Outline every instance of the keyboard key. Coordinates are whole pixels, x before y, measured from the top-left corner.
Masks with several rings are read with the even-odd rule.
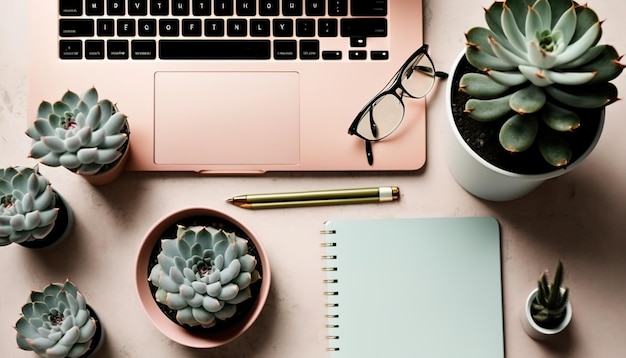
[[[142,16],[147,15],[147,0],[129,0],[128,3],[128,14],[136,16]]]
[[[271,28],[270,21],[267,19],[253,19],[251,20],[250,21],[250,35],[253,36],[257,37],[266,36],[270,36],[271,32]]]
[[[135,36],[136,32],[136,27],[135,29],[136,24],[134,19],[118,19],[117,22],[117,35],[120,36],[128,37]]]
[[[363,60],[367,58],[367,52],[365,51],[349,51],[349,59],[352,60]]]
[[[155,36],[157,35],[157,31],[156,27],[157,27],[156,19],[142,19],[138,20],[138,32],[139,36]]]
[[[354,36],[350,38],[350,46],[353,47],[366,47],[367,43],[366,37],[362,36]]]
[[[114,20],[112,19],[98,19],[97,22],[97,35],[100,36],[105,37],[109,37],[114,35]]]
[[[83,0],[59,0],[59,14],[62,16],[81,16],[83,13]]]
[[[278,60],[291,60],[297,58],[297,51],[296,53],[297,44],[295,40],[275,40],[274,43],[274,58]]]
[[[385,60],[389,59],[389,55],[388,51],[372,51],[370,56],[372,60]]]
[[[204,28],[205,26],[205,30],[204,32],[206,37],[220,37],[224,36],[225,32],[225,28],[224,21],[223,19],[207,19],[206,18]]]
[[[125,13],[125,0],[108,0],[107,3],[107,13],[108,15],[117,16],[124,15]]]
[[[387,36],[387,20],[383,18],[350,18],[341,20],[341,36],[344,37],[360,36],[371,37],[383,37]]]
[[[337,19],[320,19],[318,25],[319,27],[318,32],[318,36],[323,37],[334,37],[338,36],[338,23]]]
[[[289,19],[273,19],[273,36],[278,37],[293,37],[293,20]]]
[[[159,43],[159,58],[166,60],[227,60],[234,59],[242,60],[271,59],[270,40],[161,40]]]
[[[190,11],[189,10],[189,0],[172,0],[172,14],[176,16],[188,16]]]
[[[340,51],[323,51],[322,54],[322,58],[325,60],[341,60],[342,58],[342,52]]]
[[[85,59],[105,59],[105,54],[104,41],[102,40],[86,40],[85,43]]]
[[[179,20],[175,19],[162,19],[160,20],[159,21],[159,35],[164,37],[173,36],[178,36],[179,34]]]
[[[133,40],[131,43],[131,57],[136,60],[155,59],[156,57],[156,41],[150,40]]]
[[[357,1],[351,1],[351,14],[354,16],[387,16],[387,0],[359,0]]]
[[[279,14],[279,1],[277,0],[261,0],[259,6],[259,11],[260,15],[265,16],[278,16]]]
[[[284,16],[300,16],[303,14],[302,5],[302,0],[283,0],[282,11]]]
[[[107,58],[112,60],[123,59],[128,59],[129,57],[128,45],[128,41],[124,40],[107,40]]]
[[[348,12],[347,0],[329,0],[328,3],[328,14],[332,16],[345,16],[349,13]]]
[[[236,0],[237,4],[237,9],[236,11],[238,16],[255,16],[256,14],[256,0]]]
[[[214,7],[214,9],[215,15],[220,16],[230,16],[234,14],[233,0],[215,0]]]
[[[94,36],[94,19],[59,19],[59,35],[62,37],[90,37]]]
[[[320,55],[319,50],[319,40],[300,40],[300,59],[307,60],[315,60],[319,59]]]
[[[82,59],[82,41],[78,40],[61,40],[59,43],[59,55],[61,59]]]
[[[315,36],[315,20],[313,19],[297,19],[296,22],[296,36],[303,37],[311,37]]]
[[[164,16],[169,15],[169,1],[167,0],[152,0],[150,4],[150,14],[156,16]]]
[[[193,15],[198,16],[206,16],[211,15],[211,1],[209,0],[192,0],[192,11]]]
[[[247,21],[244,19],[228,19],[227,22],[227,35],[229,36],[236,37],[240,37],[247,36]]]
[[[105,10],[104,9],[104,0],[87,0],[86,3],[86,10],[85,8],[86,15],[93,16],[100,16],[104,15]]]
[[[182,22],[182,32],[183,36],[201,36],[202,32],[201,24],[201,20],[199,19],[184,19]]]
[[[323,0],[305,0],[306,11],[306,15],[309,16],[324,16],[325,14],[325,1]]]

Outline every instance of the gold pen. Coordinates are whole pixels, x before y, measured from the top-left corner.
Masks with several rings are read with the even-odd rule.
[[[227,200],[227,202],[242,208],[251,209],[262,209],[332,205],[387,202],[398,200],[400,196],[400,192],[398,186],[387,186],[383,187],[359,188],[294,192],[255,194],[236,196]]]

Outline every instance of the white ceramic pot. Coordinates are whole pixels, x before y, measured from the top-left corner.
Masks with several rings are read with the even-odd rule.
[[[590,146],[579,158],[568,165],[566,169],[558,169],[542,174],[519,174],[501,169],[488,162],[473,151],[471,147],[466,143],[457,129],[452,112],[452,103],[451,93],[454,80],[448,79],[446,86],[446,108],[449,126],[451,130],[448,136],[447,154],[447,164],[455,180],[467,191],[477,197],[492,201],[506,201],[519,198],[531,192],[547,180],[564,174],[570,171],[582,162],[594,149],[602,132],[605,111],[602,111],[598,132]],[[455,61],[450,72],[452,77],[459,63],[464,57],[465,51],[463,50]]]
[[[549,329],[539,326],[533,319],[531,313],[531,306],[537,294],[538,289],[534,289],[527,297],[521,319],[524,331],[532,338],[538,340],[544,340],[556,335],[563,331],[570,324],[572,317],[572,307],[568,299],[565,317],[559,326]],[[562,287],[561,289],[562,293],[564,290]]]

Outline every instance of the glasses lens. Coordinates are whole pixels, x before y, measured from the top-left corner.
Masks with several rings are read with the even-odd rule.
[[[356,131],[367,140],[375,141],[385,138],[390,134],[398,127],[402,120],[404,115],[404,106],[398,97],[391,94],[385,94],[374,101],[363,114],[357,126]]]
[[[401,81],[402,86],[404,89],[410,96],[420,98],[426,96],[433,86],[435,79],[435,71],[434,66],[429,57],[424,53],[419,53],[406,67],[402,74]]]

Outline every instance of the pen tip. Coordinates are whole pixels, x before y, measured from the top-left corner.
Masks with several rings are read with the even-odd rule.
[[[234,201],[234,199],[232,198],[230,198],[226,200],[227,203],[231,203],[231,205]]]

